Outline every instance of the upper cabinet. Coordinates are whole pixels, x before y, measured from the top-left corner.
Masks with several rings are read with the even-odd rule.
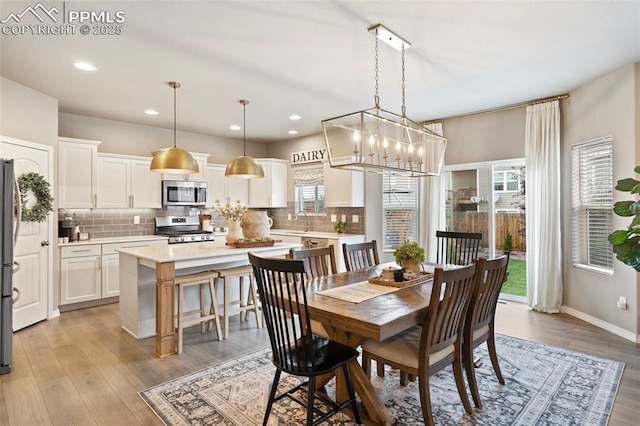
[[[102,142],[82,139],[59,138],[58,147],[58,179],[59,187],[58,208],[91,208],[95,207],[97,191],[96,185],[97,179],[97,147]]]
[[[364,207],[364,172],[337,168],[331,168],[329,163],[324,163],[324,197],[325,207]],[[346,162],[351,159],[347,158],[337,158],[333,160],[336,162],[344,161]]]
[[[198,163],[199,171],[198,173],[190,174],[170,174],[162,173],[162,180],[192,181],[206,181],[206,177],[207,159],[209,156],[209,154],[197,153],[191,153],[191,154],[195,161]]]
[[[111,154],[98,154],[98,174],[97,184],[98,190],[96,204],[96,208],[161,208],[161,175],[150,171],[151,158]]]
[[[264,168],[265,176],[264,178],[249,179],[249,207],[264,208],[275,208],[286,207],[287,199],[287,170],[288,164],[286,160],[276,159],[255,159]]]
[[[207,191],[207,206],[213,206],[217,199],[222,205],[229,204],[234,205],[238,202],[242,205],[248,205],[249,201],[249,183],[247,179],[229,178],[223,176],[227,165],[212,164],[208,164],[205,175],[208,186]]]

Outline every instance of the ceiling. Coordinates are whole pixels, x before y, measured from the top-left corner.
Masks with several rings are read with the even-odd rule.
[[[408,117],[416,121],[430,120],[513,104],[568,92],[589,81],[628,64],[640,61],[640,1],[210,1],[42,1],[47,8],[56,6],[68,20],[72,10],[108,11],[113,20],[118,10],[125,18],[119,35],[81,35],[78,24],[73,35],[1,35],[0,70],[2,76],[58,99],[61,112],[168,128],[173,128],[173,93],[167,82],[176,81],[183,85],[177,92],[177,129],[229,138],[242,138],[242,132],[229,130],[231,124],[243,125],[241,99],[247,99],[246,138],[258,142],[281,141],[321,131],[320,120],[374,106],[374,77],[375,39],[366,28],[380,22],[413,44],[406,52],[406,105]],[[380,42],[379,51],[379,95],[382,108],[401,113],[401,53]],[[0,20],[39,3],[1,1]],[[82,72],[72,67],[75,61],[89,61],[99,69],[93,72]],[[40,23],[29,12],[20,18],[20,25]],[[151,107],[160,113],[149,117],[142,112]],[[299,121],[288,120],[291,113],[303,116]],[[296,137],[287,133],[292,129],[300,131]],[[17,24],[11,20],[2,26]]]

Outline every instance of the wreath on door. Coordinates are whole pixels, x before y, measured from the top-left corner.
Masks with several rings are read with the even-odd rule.
[[[49,212],[53,211],[53,198],[50,192],[50,185],[41,174],[30,172],[18,176],[18,183],[20,190],[20,198],[22,210],[21,221],[26,222],[44,222],[47,218]],[[28,199],[29,190],[35,196],[36,202],[30,209],[27,205]]]

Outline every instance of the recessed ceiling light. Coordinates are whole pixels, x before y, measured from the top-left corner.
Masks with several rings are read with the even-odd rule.
[[[230,128],[230,130],[237,131],[241,129],[242,128],[238,125],[231,125]]]
[[[287,134],[294,135],[298,134],[298,131],[294,130],[291,130],[287,132],[289,133]]]
[[[81,70],[88,71],[95,71],[98,69],[93,65],[88,63],[82,62],[77,62],[73,65],[77,68]]]
[[[289,119],[294,120],[300,120],[302,116],[294,114],[289,117]]]
[[[145,114],[150,115],[157,115],[159,114],[158,111],[152,109],[148,109],[144,111]]]

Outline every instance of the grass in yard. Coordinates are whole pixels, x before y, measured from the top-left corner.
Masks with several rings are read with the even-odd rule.
[[[527,296],[526,287],[526,261],[513,259],[509,259],[508,272],[509,270],[508,279],[503,285],[502,292],[503,293],[519,296]]]

